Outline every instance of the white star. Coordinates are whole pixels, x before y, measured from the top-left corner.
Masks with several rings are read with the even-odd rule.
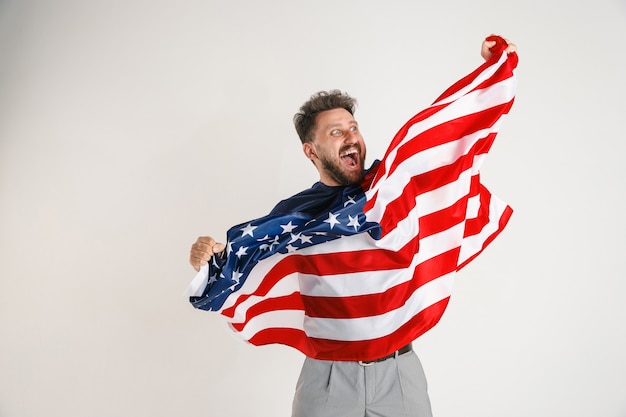
[[[344,204],[344,208],[345,207],[350,204],[356,204],[355,200],[356,195],[354,196],[349,196],[348,195],[347,200]]]
[[[335,224],[340,224],[340,223],[337,219],[338,215],[336,215],[331,212],[329,212],[329,216],[327,220],[325,220],[323,221],[330,224],[330,229],[332,230]]]
[[[263,238],[259,239],[256,240],[260,242],[268,239],[269,239],[269,236],[266,234]]]
[[[290,233],[298,226],[293,225],[291,220],[288,224],[284,225],[280,225],[280,226],[283,230],[282,234],[286,233]]]
[[[247,254],[247,251],[248,247],[240,246],[235,255],[239,258],[242,256]]]
[[[292,233],[291,234],[291,238],[289,242],[287,243],[289,244],[293,243],[299,239],[300,237],[300,233],[296,235]]]
[[[209,284],[211,284],[217,281],[217,275],[213,275],[209,277],[208,285]]]
[[[232,242],[228,241],[230,242],[227,242],[227,246],[226,251],[227,251],[227,255],[231,255],[230,254],[232,251]]]
[[[241,283],[240,282],[240,278],[244,275],[238,271],[233,271],[233,273],[231,279],[237,284]]]
[[[271,240],[269,240],[269,243],[265,243],[260,245],[259,248],[262,250],[270,250],[274,247],[273,246],[278,244],[278,235]]]
[[[302,244],[307,243],[312,243],[311,238],[311,236],[300,235],[300,240]]]
[[[286,247],[286,248],[288,251],[288,253],[292,253],[298,250],[297,249],[297,248],[293,246],[290,244],[289,243]]]
[[[249,236],[254,237],[253,234],[253,230],[257,228],[257,226],[253,226],[250,224],[247,225],[247,226],[241,229],[239,229],[243,232],[242,237],[246,235],[251,235]]]
[[[270,241],[269,248],[271,251],[273,247],[274,246],[279,244],[279,236],[277,235]]]
[[[358,215],[353,217],[353,216],[348,215],[349,219],[347,226],[354,226],[355,232],[360,225],[358,222]]]

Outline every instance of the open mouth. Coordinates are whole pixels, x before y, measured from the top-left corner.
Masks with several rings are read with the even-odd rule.
[[[354,168],[359,166],[359,154],[358,150],[353,148],[353,149],[348,150],[341,153],[340,154],[340,158],[346,166],[351,167],[349,168]]]

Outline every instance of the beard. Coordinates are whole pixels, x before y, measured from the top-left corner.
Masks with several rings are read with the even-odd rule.
[[[359,152],[358,162],[359,160],[359,170],[349,171],[344,169],[341,162],[337,162],[327,157],[320,157],[320,160],[324,169],[335,181],[344,186],[354,185],[359,183],[362,179],[364,174],[364,161]]]

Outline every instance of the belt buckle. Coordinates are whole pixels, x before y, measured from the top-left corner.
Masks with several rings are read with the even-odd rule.
[[[358,361],[358,365],[365,367],[373,365],[373,364],[387,360],[387,359],[396,358],[400,355],[400,352],[401,351],[397,350],[391,354],[379,359],[377,359],[370,361]]]

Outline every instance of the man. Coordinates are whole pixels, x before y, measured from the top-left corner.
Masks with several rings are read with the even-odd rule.
[[[297,384],[293,407],[293,417],[316,417],[411,416],[426,417],[432,415],[425,376],[418,358],[410,343],[389,354],[369,361],[334,360],[323,360],[307,357]],[[348,187],[360,183],[366,173],[365,167],[366,147],[354,116],[356,101],[347,94],[335,90],[318,93],[305,103],[294,117],[295,127],[302,143],[303,154],[315,165],[321,179],[309,189],[280,202],[270,214],[298,212],[314,216],[321,213]],[[210,237],[201,237],[191,246],[190,263],[197,270],[216,254],[221,254],[226,247]],[[486,61],[492,56],[491,48],[497,43],[493,40],[485,40],[482,45],[481,54]],[[506,40],[506,53],[513,53],[517,48]]]

